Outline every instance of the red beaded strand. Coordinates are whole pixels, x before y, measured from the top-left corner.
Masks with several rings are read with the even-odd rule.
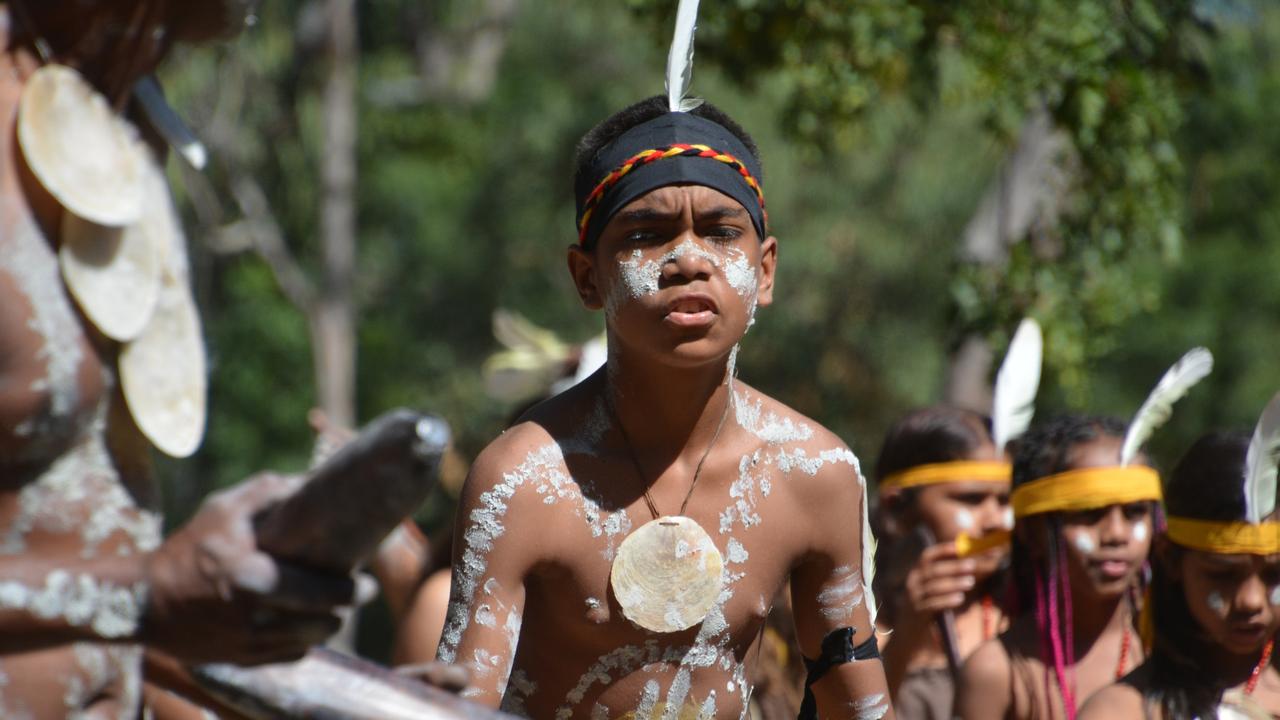
[[[1259,682],[1261,674],[1264,669],[1270,662],[1274,645],[1274,637],[1268,641],[1264,647],[1261,659],[1251,672],[1250,677],[1245,686],[1245,696],[1251,696]]]

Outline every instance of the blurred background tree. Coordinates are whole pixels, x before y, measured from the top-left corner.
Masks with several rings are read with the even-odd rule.
[[[1280,343],[1280,286],[1270,280],[1280,258],[1280,135],[1280,8],[1267,2],[1106,0],[986,2],[733,0],[703,6],[693,91],[727,109],[757,135],[765,160],[765,184],[781,255],[777,299],[743,344],[742,378],[834,428],[869,462],[887,425],[908,408],[963,394],[954,375],[968,337],[988,344],[964,382],[982,385],[1018,316],[1031,313],[1046,325],[1050,361],[1039,413],[1081,408],[1129,415],[1166,365],[1195,343],[1214,349],[1219,367],[1157,440],[1157,458],[1167,463],[1207,426],[1246,426],[1280,383],[1268,360]],[[429,409],[450,419],[464,454],[473,454],[499,432],[513,409],[485,397],[479,367],[496,348],[489,321],[495,307],[512,308],[574,342],[598,334],[602,319],[579,308],[564,268],[564,247],[574,239],[570,157],[574,142],[592,124],[631,101],[660,92],[672,1],[634,0],[630,12],[611,4],[512,0],[350,3],[355,129],[350,302],[354,382],[347,397],[357,423],[399,404]],[[185,202],[212,362],[210,430],[197,458],[167,466],[171,518],[183,517],[195,499],[258,468],[301,469],[312,449],[305,412],[321,402],[314,315],[296,288],[329,298],[325,210],[332,211],[332,110],[334,0],[286,0],[263,5],[259,22],[228,46],[179,52],[162,77],[169,93],[213,151],[213,166],[200,176],[171,164]],[[446,518],[451,502],[443,492],[421,514],[430,527]]]

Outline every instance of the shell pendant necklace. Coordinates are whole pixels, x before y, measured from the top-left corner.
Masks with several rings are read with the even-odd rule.
[[[723,557],[710,536],[698,523],[684,514],[703,467],[725,424],[731,398],[726,398],[726,403],[712,438],[697,465],[690,485],[677,515],[661,516],[651,496],[644,473],[627,432],[614,406],[611,396],[607,396],[607,403],[621,434],[643,490],[644,499],[653,519],[628,535],[619,546],[611,568],[610,584],[624,616],[636,625],[653,632],[668,633],[682,631],[701,623],[718,599],[723,585]]]

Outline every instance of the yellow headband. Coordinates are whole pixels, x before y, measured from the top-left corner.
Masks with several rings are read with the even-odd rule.
[[[1222,554],[1243,554],[1268,555],[1280,553],[1280,523],[1272,522],[1253,524],[1242,522],[1227,522],[1207,521],[1176,517],[1168,517],[1167,522],[1167,536],[1175,543],[1196,550]]]
[[[1145,500],[1160,500],[1162,496],[1159,476],[1154,469],[1144,466],[1083,468],[1043,477],[1014,489],[1010,499],[1015,517],[1058,511],[1079,511]]]
[[[1011,467],[1008,463],[992,461],[951,461],[916,466],[890,475],[881,480],[879,484],[880,491],[943,483],[960,482],[998,482],[1009,483],[1011,479]]]

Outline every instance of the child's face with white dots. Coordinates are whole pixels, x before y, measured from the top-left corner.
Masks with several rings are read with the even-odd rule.
[[[1251,655],[1260,652],[1262,647],[1280,628],[1280,555],[1263,556],[1240,554],[1221,554],[1185,549],[1177,556],[1175,573],[1181,580],[1185,599],[1190,613],[1213,642],[1234,654]]]

